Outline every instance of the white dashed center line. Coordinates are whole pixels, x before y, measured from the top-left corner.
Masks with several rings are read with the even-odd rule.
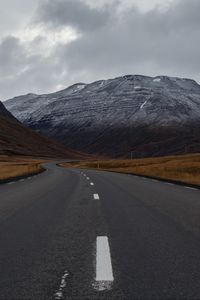
[[[112,267],[111,257],[109,244],[108,237],[104,236],[98,236],[96,242],[96,276],[95,281],[94,288],[99,291],[103,291],[107,289],[111,289],[114,279]]]
[[[99,200],[100,198],[98,194],[94,194],[94,196],[93,194],[94,200]]]
[[[90,180],[90,178],[88,177],[85,179]]]
[[[94,183],[91,182],[90,185],[93,186],[94,186]]]

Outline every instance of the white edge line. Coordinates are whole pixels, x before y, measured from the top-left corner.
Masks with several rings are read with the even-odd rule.
[[[197,191],[199,189],[195,188],[184,186],[186,189],[191,190]]]
[[[185,189],[197,191],[200,189],[197,188],[189,187],[187,186],[183,186]],[[181,185],[173,183],[165,182],[163,182],[167,185],[174,186],[178,186],[176,187],[180,186],[181,188]]]

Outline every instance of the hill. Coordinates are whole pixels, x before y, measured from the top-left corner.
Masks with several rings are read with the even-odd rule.
[[[0,101],[0,155],[19,156],[44,157],[57,157],[57,158],[61,157],[70,158],[77,157],[78,153],[66,149],[62,146],[57,143],[38,134],[29,129],[24,126],[18,121],[9,113]]]
[[[128,75],[112,79],[99,81],[89,84],[79,83],[59,92],[43,95],[30,94],[14,98],[5,102],[7,109],[11,111],[13,115],[27,126],[36,131],[56,140],[67,147],[89,153],[113,157],[130,157],[131,153],[133,157],[141,157],[158,156],[191,153],[196,153],[200,151],[200,86],[194,80],[164,76],[150,77],[138,75]]]

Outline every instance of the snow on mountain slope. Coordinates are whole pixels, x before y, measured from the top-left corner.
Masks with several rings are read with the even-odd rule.
[[[14,98],[5,102],[7,109],[11,111],[13,115],[30,128],[54,138],[69,147],[86,152],[114,156],[129,155],[129,151],[134,151],[135,156],[153,156],[158,155],[200,151],[199,143],[200,107],[200,87],[194,80],[162,76],[158,76],[154,78],[140,75],[129,75],[112,79],[99,81],[89,84],[78,83],[62,91],[47,95],[35,95],[31,94]]]

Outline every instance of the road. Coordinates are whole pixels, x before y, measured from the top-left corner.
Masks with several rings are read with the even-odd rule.
[[[124,299],[200,299],[200,190],[180,186],[129,175],[89,170],[64,169],[58,167],[54,164],[48,164],[46,172],[30,178],[0,186],[0,299],[6,300],[41,299]]]

